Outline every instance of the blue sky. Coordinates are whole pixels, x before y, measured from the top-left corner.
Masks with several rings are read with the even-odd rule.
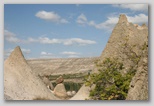
[[[129,21],[140,25],[144,23],[148,24],[148,5],[144,4],[118,4],[114,5],[110,4],[5,4],[4,9],[4,58],[7,58],[16,46],[20,46],[24,55],[27,59],[36,58],[62,58],[83,57],[87,57],[100,56],[107,42],[114,27],[118,20],[119,14],[126,14]]]

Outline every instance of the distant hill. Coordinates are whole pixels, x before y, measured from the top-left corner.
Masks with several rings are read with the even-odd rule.
[[[53,59],[41,59],[27,60],[27,61],[29,65],[32,69],[34,73],[37,73],[35,74],[42,76],[49,75],[53,74],[52,75],[62,74],[66,74],[83,73],[90,71],[88,70],[93,70],[94,66],[95,66],[94,62],[99,58],[97,57],[92,57],[88,58],[69,58]]]

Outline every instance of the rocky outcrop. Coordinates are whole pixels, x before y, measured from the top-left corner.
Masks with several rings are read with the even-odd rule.
[[[56,84],[64,83],[63,82],[64,80],[62,76],[58,77],[56,80]]]
[[[130,88],[128,92],[128,94],[126,100],[148,100],[148,52],[146,49],[143,54],[144,54],[140,61],[138,65],[138,67],[137,71],[130,84]]]
[[[50,82],[48,78],[44,77],[43,78],[43,82],[44,82],[46,86],[48,86]]]
[[[33,73],[31,69],[27,63],[21,51],[20,47],[16,47],[9,57],[5,60],[4,65],[4,98],[7,100],[32,100],[39,97],[42,98],[44,98],[50,100],[57,100],[57,99],[47,88],[41,79]]]
[[[67,96],[72,97],[72,92],[71,91],[67,91]]]
[[[49,84],[49,89],[53,91],[54,89],[54,87],[51,81]]]
[[[107,44],[100,57],[100,61],[97,62],[99,62],[103,61],[106,58],[116,58],[124,64],[125,69],[123,73],[125,73],[130,70],[128,69],[133,66],[134,67],[138,67],[137,72],[135,76],[132,81],[130,86],[132,86],[135,88],[131,88],[128,94],[127,100],[145,100],[148,96],[148,80],[147,67],[144,67],[143,63],[144,62],[140,61],[140,65],[134,63],[132,60],[128,59],[128,55],[132,53],[132,52],[136,54],[137,55],[141,55],[142,53],[141,47],[145,44],[144,43],[148,41],[148,29],[146,25],[144,24],[141,26],[128,22],[127,18],[124,14],[120,15],[119,20],[112,32],[112,33]],[[74,97],[73,97],[69,100],[81,100],[90,99],[89,96],[89,92],[90,88],[83,85]],[[94,68],[94,71],[91,72],[94,73],[98,72],[97,69]],[[146,58],[148,57],[146,56],[145,56]]]
[[[74,96],[69,100],[84,100],[89,99],[90,90],[91,88],[84,85],[86,84],[84,84],[75,95],[76,96]]]
[[[59,97],[62,98],[66,98],[67,97],[67,93],[65,87],[63,83],[60,83],[59,85],[58,83],[54,89],[54,94]]]
[[[102,53],[101,58],[100,60],[102,61],[106,58],[112,58],[112,57],[116,58],[124,64],[125,70],[123,70],[123,73],[127,73],[129,71],[130,67],[136,67],[137,71],[131,82],[130,87],[130,89],[128,93],[127,100],[147,100],[148,98],[148,62],[147,64],[148,58],[148,53],[143,53],[143,47],[145,44],[146,43],[148,47],[148,28],[144,23],[142,26],[128,22],[127,18],[124,14],[120,15],[119,20],[112,32],[112,33],[106,46]],[[137,61],[135,64],[135,59],[140,59],[138,63]],[[137,56],[134,58],[133,55]],[[135,58],[137,57],[138,55],[138,58]]]
[[[104,59],[109,57],[112,58],[112,57],[117,58],[124,63],[124,66],[128,69],[130,68],[128,67],[134,66],[134,63],[129,59],[128,58],[128,53],[129,55],[131,50],[138,55],[140,53],[141,53],[140,47],[146,42],[148,35],[148,29],[146,25],[144,24],[141,26],[128,22],[127,18],[123,13],[121,16],[120,14],[119,20],[112,32],[111,36],[110,37],[106,46],[101,55],[101,61],[105,60]],[[126,70],[125,70],[126,72],[128,71]],[[125,45],[126,44],[128,45]]]
[[[71,93],[71,91],[67,91],[67,96],[71,97],[75,95],[76,93],[76,91],[72,91]]]

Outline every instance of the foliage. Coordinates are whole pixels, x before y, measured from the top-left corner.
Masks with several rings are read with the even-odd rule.
[[[80,83],[68,82],[63,82],[65,86],[67,92],[68,91],[76,91],[76,92],[80,89],[83,84],[84,83]],[[54,82],[52,83],[55,88],[56,84],[56,83]]]
[[[60,76],[63,76],[64,79],[78,79],[76,78],[81,79],[85,77],[86,74],[87,76],[87,73],[75,73],[73,74],[66,74],[54,75],[50,75],[49,78],[48,76],[49,80],[54,80]]]
[[[123,75],[122,76],[121,72],[124,68],[123,64],[117,61],[119,60],[116,59],[107,58],[101,63],[99,63],[100,65],[97,64],[97,65],[99,69],[99,73],[95,73],[88,76],[86,76],[85,80],[86,80],[85,84],[86,86],[90,86],[95,85],[95,87],[94,89],[90,91],[90,97],[95,100],[124,100],[126,97],[128,92],[129,86],[130,83],[132,78],[135,74],[136,70],[130,69],[130,70],[127,74]]]

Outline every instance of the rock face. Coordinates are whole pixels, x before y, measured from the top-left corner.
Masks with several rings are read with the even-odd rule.
[[[137,54],[141,53],[141,50],[138,48],[140,47],[147,41],[148,35],[148,29],[146,25],[144,24],[141,26],[135,24],[135,25],[127,21],[127,20],[126,16],[122,14],[121,16],[120,14],[119,20],[112,32],[111,36],[110,37],[106,46],[101,55],[101,59],[102,61],[106,58],[108,57],[113,58],[111,57],[117,58],[121,61],[123,62],[125,67],[128,68],[134,65],[134,63],[128,59],[127,55],[125,54],[127,53],[129,54],[131,49],[132,50]],[[124,45],[127,43],[129,45]]]
[[[69,100],[84,100],[89,99],[90,90],[91,88],[84,85],[79,89],[79,91]]]
[[[60,83],[59,85],[58,83],[54,89],[54,94],[59,97],[62,98],[63,98],[67,97],[67,93],[65,87],[63,83]]]
[[[54,87],[51,81],[49,84],[49,88],[52,90],[54,90]]]
[[[138,68],[136,73],[131,82],[130,87],[126,100],[148,100],[148,55],[147,51],[143,51],[145,52],[143,57],[141,59],[138,65]]]
[[[63,82],[64,80],[62,76],[58,77],[56,80],[56,84],[59,84]]]
[[[48,86],[50,82],[48,78],[44,77],[43,76],[43,81],[46,85],[47,86]]]
[[[123,63],[125,68],[124,73],[128,72],[130,67],[137,67],[137,71],[134,77],[131,82],[130,87],[130,89],[128,93],[127,100],[147,100],[148,98],[148,65],[147,61],[148,57],[148,52],[146,53],[141,53],[145,51],[142,50],[142,48],[145,43],[148,47],[148,28],[144,23],[142,26],[136,25],[138,24],[133,24],[127,21],[127,17],[124,15],[120,15],[119,20],[112,32],[112,33],[106,46],[102,53],[101,58],[100,60],[102,61],[106,58],[113,58],[111,57],[117,58]],[[142,56],[141,57],[139,63],[134,64],[134,62],[132,60],[128,59],[128,55],[132,55],[131,53]],[[145,62],[142,60],[146,60]],[[144,54],[146,55],[143,55]]]
[[[7,100],[11,99],[12,100],[32,100],[36,98],[43,98],[51,100],[55,100],[57,99],[47,88],[41,79],[39,79],[39,77],[34,74],[33,73],[31,69],[28,65],[21,51],[20,47],[16,47],[9,57],[5,60],[4,65],[4,98]]]
[[[141,26],[128,22],[127,18],[124,14],[120,15],[119,20],[112,32],[112,33],[107,44],[100,57],[100,61],[102,61],[106,58],[112,58],[112,57],[120,59],[118,60],[122,62],[126,68],[126,70],[123,70],[127,72],[130,67],[135,65],[134,64],[131,60],[128,59],[127,55],[133,51],[133,52],[138,55],[143,52],[141,51],[139,47],[141,47],[146,42],[148,42],[148,29],[146,25],[144,24]],[[133,88],[130,88],[128,95],[127,100],[146,100],[148,97],[148,74],[147,70],[148,70],[147,65],[142,65],[147,63],[143,63],[142,58],[138,65],[136,66],[138,67],[137,72],[132,81],[130,85]],[[89,94],[90,88],[83,85],[74,97],[73,97],[69,100],[81,100],[90,99],[89,96]],[[98,72],[97,69],[92,72],[93,73]],[[148,56],[146,55],[144,60],[146,60]],[[128,54],[123,53],[125,52],[128,53]],[[129,45],[124,45],[127,44]]]

